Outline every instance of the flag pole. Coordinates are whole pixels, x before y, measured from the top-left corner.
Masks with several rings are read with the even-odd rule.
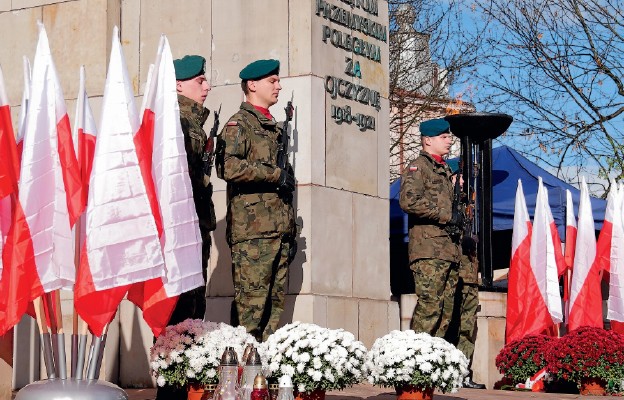
[[[39,329],[46,370],[47,378],[56,378],[53,355],[52,354],[52,344],[50,334],[45,317],[45,313],[43,301],[43,296],[40,296],[33,301],[37,324]]]
[[[87,373],[87,379],[90,380],[98,379],[99,375],[99,369],[101,366],[102,359],[106,338],[107,333],[110,323],[108,323],[104,326],[103,331],[101,336],[97,336],[93,335],[91,344],[89,361]]]
[[[52,295],[54,298],[54,311],[53,315],[55,319],[56,335],[57,359],[56,366],[58,377],[61,379],[67,379],[66,353],[65,350],[65,338],[63,326],[62,310],[60,294],[60,289],[52,291]]]
[[[73,308],[71,350],[71,378],[82,379],[84,366],[84,357],[86,346],[86,327],[84,333],[79,331],[79,326],[82,321],[74,305]],[[81,170],[82,180],[89,178],[85,177],[86,173],[83,169],[84,160],[81,159],[84,155],[80,148],[79,127],[84,127],[84,123],[85,117],[84,113],[85,91],[85,67],[81,64],[79,79],[79,89],[76,104],[76,118],[72,134],[75,151]],[[77,280],[78,273],[80,266],[80,258],[83,221],[86,213],[83,213],[76,221],[74,227],[74,261]]]
[[[75,379],[79,380],[83,379],[84,373],[85,358],[87,338],[88,328],[87,324],[81,319],[79,320],[80,330],[78,336],[78,343],[76,365],[76,370]]]
[[[101,342],[98,356],[96,366],[94,379],[99,379],[99,374],[100,376],[102,362],[104,354],[105,344],[106,346],[107,332],[109,328],[110,324],[109,322],[104,328],[101,338]]]

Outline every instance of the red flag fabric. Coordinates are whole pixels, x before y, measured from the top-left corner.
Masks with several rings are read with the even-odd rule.
[[[2,279],[3,265],[2,256],[6,240],[10,227],[12,208],[12,202],[15,202],[17,194],[18,186],[19,162],[16,143],[12,125],[9,102],[6,93],[4,79],[1,67],[0,70],[0,279]],[[0,308],[0,320],[6,320],[4,308]]]
[[[77,135],[78,147],[78,158],[80,166],[82,186],[83,188],[83,202],[86,208],[87,203],[89,183],[93,161],[97,132],[96,126],[85,87],[85,68],[81,65],[80,74],[80,82],[78,95],[76,105],[76,113],[75,128]]]
[[[19,175],[19,161],[14,133],[11,118],[9,101],[6,92],[3,74],[0,67],[0,199],[1,199],[17,191],[17,182]]]
[[[112,320],[119,304],[132,284],[161,277],[165,268],[158,233],[145,188],[133,139],[139,127],[139,121],[134,102],[134,95],[119,40],[118,31],[116,26],[113,35],[111,53],[103,100],[102,117],[95,147],[93,166],[91,171],[86,219],[86,239],[82,249],[81,262],[76,280],[74,301],[76,310],[94,334],[101,335],[104,326]]]
[[[578,228],[570,292],[570,315],[568,326],[570,331],[583,326],[603,327],[601,283],[601,269],[600,262],[596,262],[597,254],[593,215],[591,207],[589,192],[584,177],[581,183],[581,196],[579,205]],[[601,239],[601,254],[608,253],[608,247],[610,243],[612,223],[609,219],[607,210],[600,235]]]
[[[523,192],[521,181],[519,179],[516,195],[514,221],[512,240],[512,257],[508,277],[508,290],[506,320],[506,339],[507,343],[533,333],[540,333],[554,324],[539,287],[530,262],[531,258],[531,244],[533,228],[529,216]]]
[[[180,122],[179,109],[175,84],[176,80],[172,54],[167,39],[163,36],[160,44],[157,58],[150,81],[141,129],[135,137],[135,142],[139,156],[139,162],[143,162],[142,156],[149,157],[149,173],[142,176],[152,182],[147,188],[153,187],[155,203],[159,207],[154,217],[158,224],[165,264],[166,274],[161,278],[157,278],[133,286],[127,297],[143,310],[143,318],[151,328],[155,336],[159,336],[164,329],[176,304],[179,294],[204,285],[202,270],[201,236],[194,205],[192,188],[189,176],[183,134]],[[145,149],[143,154],[138,148]]]
[[[0,335],[17,323],[32,300],[44,293],[63,288],[71,288],[75,277],[72,234],[71,227],[82,211],[80,177],[72,141],[68,118],[60,84],[50,52],[46,31],[41,24],[34,64],[31,97],[25,128],[23,151],[19,181],[19,196],[13,207],[11,226],[3,254],[3,274],[0,283],[0,301],[6,310],[6,317],[0,328]]]

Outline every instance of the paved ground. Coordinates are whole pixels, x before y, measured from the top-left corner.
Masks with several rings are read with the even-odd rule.
[[[588,397],[575,394],[540,393],[491,390],[461,389],[458,393],[448,394],[434,393],[434,400],[487,400],[510,399],[533,399],[537,400],[558,399],[579,399]],[[358,400],[362,399],[373,400],[396,400],[396,396],[393,390],[386,388],[380,388],[372,386],[368,384],[361,384],[354,387],[341,391],[327,392],[326,400]],[[155,397],[155,389],[126,389],[130,400],[153,400]],[[613,398],[606,396],[592,396],[588,399]]]

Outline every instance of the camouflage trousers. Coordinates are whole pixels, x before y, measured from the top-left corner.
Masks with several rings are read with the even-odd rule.
[[[284,308],[285,286],[288,268],[288,261],[289,243],[279,238],[270,238],[268,239],[253,239],[234,244],[231,248],[232,256],[233,279],[235,292],[235,304],[238,323],[246,328],[249,333],[256,337],[259,341],[266,340],[277,328]]]
[[[475,344],[476,316],[479,303],[478,298],[478,288],[476,284],[465,284],[460,280],[458,291],[461,291],[460,308],[460,321],[457,348],[462,351],[465,356],[471,361],[474,352]]]
[[[454,298],[458,281],[458,264],[447,261],[435,259],[420,259],[413,262],[410,266],[413,272],[416,293],[418,298],[411,320],[411,329],[417,332],[424,332],[433,336],[444,337],[452,317],[454,304]]]

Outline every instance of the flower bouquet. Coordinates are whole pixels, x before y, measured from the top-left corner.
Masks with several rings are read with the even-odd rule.
[[[290,375],[296,391],[300,393],[310,393],[316,390],[339,390],[361,382],[363,378],[362,368],[367,350],[362,343],[355,340],[354,335],[341,329],[335,330],[323,328],[318,325],[296,322],[284,326],[272,334],[261,346],[267,359],[269,373],[271,377],[278,378],[284,375]]]
[[[546,366],[545,354],[555,339],[545,335],[529,335],[519,339],[515,340],[505,345],[496,358],[495,362],[499,372],[511,380],[512,384],[524,383],[536,373]]]
[[[227,346],[233,347],[240,358],[246,343],[253,343],[257,348],[258,344],[255,338],[247,333],[244,327],[240,326],[236,328],[224,323],[206,322],[199,319],[188,319],[175,325],[167,327],[164,333],[159,336],[150,351],[150,368],[158,386],[168,385],[182,387],[186,386],[190,383],[200,383],[205,385],[218,383],[218,369],[222,354]]]
[[[607,331],[600,328],[584,326],[570,332],[553,343],[545,357],[547,371],[554,377],[576,383],[580,389],[587,380],[598,380],[608,388],[617,388],[624,378],[624,336],[612,331]]]
[[[365,371],[368,375],[368,381],[374,385],[397,388],[397,394],[402,386],[410,385],[423,390],[429,390],[438,389],[445,393],[457,391],[462,385],[464,378],[468,373],[469,360],[456,347],[441,338],[431,336],[425,333],[417,333],[411,330],[403,331],[396,330],[376,340],[366,356]]]

